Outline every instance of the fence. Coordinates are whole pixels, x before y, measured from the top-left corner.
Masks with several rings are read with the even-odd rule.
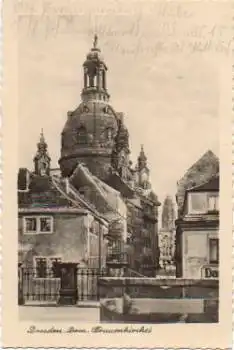
[[[19,297],[20,303],[40,302],[57,303],[60,297],[61,279],[56,270],[50,269],[44,269],[43,274],[39,273],[37,269],[27,268],[21,268],[19,275]],[[106,276],[107,274],[105,269],[100,270],[96,268],[78,268],[76,273],[77,299],[78,301],[85,300],[99,300],[98,278]]]

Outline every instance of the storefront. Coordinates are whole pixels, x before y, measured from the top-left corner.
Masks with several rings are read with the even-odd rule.
[[[194,187],[186,191],[182,215],[176,222],[176,257],[177,277],[190,278],[217,279],[219,275],[219,208],[218,204],[219,196],[219,177],[214,177],[208,182],[200,186]]]

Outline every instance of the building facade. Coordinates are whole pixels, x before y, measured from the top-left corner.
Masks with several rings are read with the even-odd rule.
[[[201,178],[201,184],[185,189],[183,202],[179,212],[180,214],[176,222],[176,277],[193,278],[218,279],[219,273],[219,186],[219,173],[211,174],[209,180],[204,182]],[[217,166],[216,159],[212,157],[212,162],[215,162],[210,169]]]
[[[51,266],[57,262],[73,262],[83,266],[99,268],[105,266],[105,260],[107,248],[107,242],[106,238],[108,231],[108,222],[98,212],[93,209],[91,210],[89,205],[72,186],[68,182],[57,175],[50,175],[50,159],[47,150],[47,145],[42,133],[38,146],[38,150],[34,160],[35,166],[34,171],[30,172],[26,169],[20,169],[18,179],[18,218],[19,240],[19,262],[22,266],[36,269],[38,276],[42,277]]]
[[[43,258],[49,250],[52,258],[56,255],[60,259],[66,259],[66,254],[77,261],[82,260],[89,266],[98,254],[97,262],[100,266],[106,246],[108,251],[121,256],[127,254],[130,267],[145,274],[154,276],[158,267],[159,254],[158,249],[158,210],[159,202],[151,187],[146,156],[142,145],[138,159],[137,164],[134,168],[130,159],[129,134],[124,122],[123,112],[116,112],[110,103],[110,97],[107,87],[107,67],[98,45],[97,35],[95,36],[93,46],[87,55],[83,67],[83,88],[81,94],[81,103],[74,110],[67,113],[67,119],[61,134],[61,156],[59,160],[60,169],[51,169],[49,157],[43,135],[38,145],[38,151],[34,159],[35,167],[34,172],[30,172],[26,169],[21,169],[19,173],[19,188],[25,183],[25,192],[19,189],[19,231],[20,243],[24,244],[33,242],[35,252]],[[47,220],[52,232],[56,231],[57,238],[52,239],[53,233],[44,235],[40,230],[45,212],[52,218]],[[31,221],[38,235],[27,235],[24,228],[29,226]],[[30,221],[26,216],[39,216]],[[61,250],[65,252],[61,258]]]

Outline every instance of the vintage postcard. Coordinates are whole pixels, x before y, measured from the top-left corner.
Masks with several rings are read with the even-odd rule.
[[[62,347],[195,348],[229,348],[231,344],[231,274],[232,224],[231,147],[233,6],[231,1],[223,1],[85,0],[6,0],[3,5],[3,150],[2,329],[3,347],[17,348]]]

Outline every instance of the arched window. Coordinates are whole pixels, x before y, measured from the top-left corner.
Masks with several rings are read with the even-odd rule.
[[[86,144],[87,142],[87,133],[86,128],[82,126],[82,127],[79,128],[78,131],[77,139],[79,144]]]

